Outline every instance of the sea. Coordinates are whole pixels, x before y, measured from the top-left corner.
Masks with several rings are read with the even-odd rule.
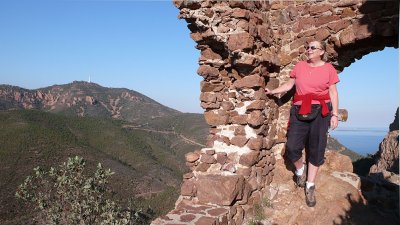
[[[364,156],[371,155],[375,154],[379,149],[379,145],[387,134],[389,130],[386,128],[339,128],[329,132],[332,137],[338,140],[341,144],[345,146],[349,149],[359,154]]]

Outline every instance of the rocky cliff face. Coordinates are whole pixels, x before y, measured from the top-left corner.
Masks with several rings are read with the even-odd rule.
[[[393,222],[400,223],[399,206],[399,190],[400,186],[399,165],[399,109],[397,109],[394,121],[389,127],[389,131],[384,140],[380,143],[379,150],[374,156],[375,164],[372,165],[367,176],[361,177],[362,183],[361,189],[365,198],[368,202],[370,206],[375,207],[380,214],[386,217],[391,217]]]
[[[393,123],[389,127],[389,131],[384,140],[380,143],[379,150],[374,156],[376,163],[370,168],[370,173],[377,173],[386,171],[395,173],[399,175],[399,109],[397,109]]]
[[[75,114],[81,116],[89,115],[94,116],[103,116],[131,121],[135,121],[139,118],[152,118],[176,114],[180,112],[164,106],[145,96],[137,92],[121,88],[106,88],[94,83],[80,82],[75,82],[64,85],[55,85],[50,87],[33,90],[29,90],[13,86],[5,85],[0,85],[0,109],[11,109],[15,108],[26,109],[38,109],[51,112],[63,112],[69,114]]]

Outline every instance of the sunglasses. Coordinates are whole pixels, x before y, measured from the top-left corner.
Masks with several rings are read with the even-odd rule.
[[[312,50],[320,49],[321,51],[322,49],[315,46],[305,46],[305,49],[307,50],[311,49]]]

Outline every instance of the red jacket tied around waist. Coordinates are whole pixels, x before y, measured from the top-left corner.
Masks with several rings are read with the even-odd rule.
[[[319,101],[320,105],[321,105],[322,109],[321,113],[324,117],[328,115],[329,111],[328,107],[325,101],[326,100],[330,100],[330,96],[329,93],[328,93],[324,95],[317,95],[313,94],[299,95],[296,93],[294,96],[294,102],[302,101],[301,106],[299,112],[300,115],[305,115],[311,113],[311,106],[312,100],[314,100]]]

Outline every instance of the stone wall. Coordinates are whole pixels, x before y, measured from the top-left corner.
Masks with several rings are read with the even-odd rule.
[[[197,43],[196,49],[201,50],[198,73],[202,77],[200,101],[203,108],[206,121],[210,126],[207,147],[186,155],[186,161],[192,172],[184,175],[180,198],[174,211],[162,218],[157,219],[154,224],[182,223],[177,215],[183,212],[188,205],[203,205],[221,208],[219,216],[203,216],[215,222],[203,224],[241,224],[244,217],[251,215],[253,207],[265,197],[266,188],[273,180],[275,159],[283,154],[286,137],[286,131],[292,92],[278,97],[265,96],[264,89],[277,87],[289,78],[289,73],[297,61],[304,59],[305,45],[310,40],[321,40],[327,44],[327,57],[339,72],[349,65],[355,60],[371,52],[380,50],[387,46],[398,47],[398,1],[367,2],[358,0],[282,1],[202,1],[192,0],[173,2],[180,11],[179,18],[186,20],[193,40]],[[191,216],[190,223],[195,223],[202,216]]]

